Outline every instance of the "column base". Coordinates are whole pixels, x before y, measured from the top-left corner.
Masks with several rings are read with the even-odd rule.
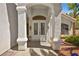
[[[53,50],[60,50],[60,45],[61,47],[60,42],[61,41],[53,41],[53,42],[52,46]]]
[[[18,50],[26,50],[27,46],[27,38],[18,38],[17,40],[18,46]]]

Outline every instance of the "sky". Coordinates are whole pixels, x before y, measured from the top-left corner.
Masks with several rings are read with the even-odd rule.
[[[69,11],[69,7],[68,7],[67,3],[63,3],[61,4],[62,10],[63,12],[67,13]]]

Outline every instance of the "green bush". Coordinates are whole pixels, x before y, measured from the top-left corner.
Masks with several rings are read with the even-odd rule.
[[[73,44],[74,45],[79,46],[79,36],[67,36],[66,38],[65,36],[65,41]]]

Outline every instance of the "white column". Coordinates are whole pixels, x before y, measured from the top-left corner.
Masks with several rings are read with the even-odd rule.
[[[16,8],[18,12],[18,37],[17,41],[18,45],[18,50],[25,50],[27,47],[27,39],[28,41],[27,36],[27,20],[26,15],[27,9],[26,11],[26,6],[17,6]]]
[[[61,14],[60,14],[56,17],[55,17],[54,21],[55,19],[54,25],[54,29],[53,27],[54,31],[54,37],[52,47],[54,50],[60,50],[60,43],[61,31]]]

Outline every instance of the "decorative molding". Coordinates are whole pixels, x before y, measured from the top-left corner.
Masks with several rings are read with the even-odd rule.
[[[17,6],[16,9],[18,11],[26,11],[27,10],[26,6]]]

